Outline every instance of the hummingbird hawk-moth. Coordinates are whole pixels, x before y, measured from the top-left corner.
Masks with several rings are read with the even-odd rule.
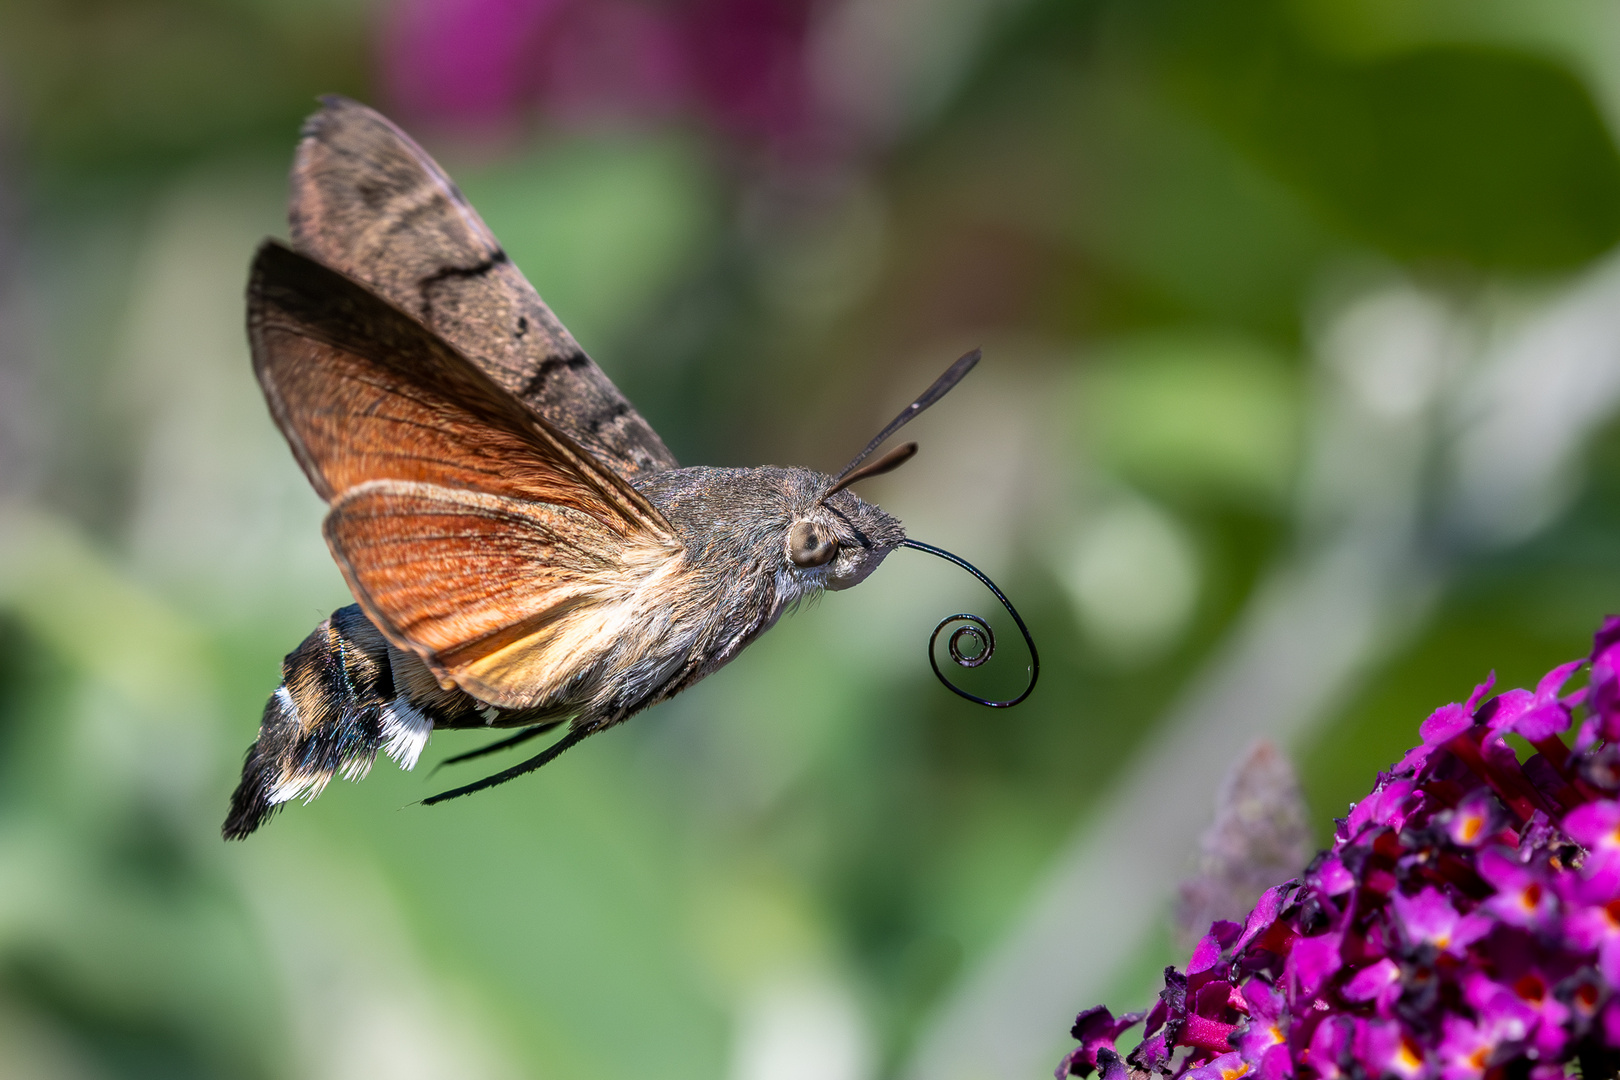
[[[1022,620],[988,579],[957,557],[908,539],[899,521],[849,491],[851,483],[898,466],[917,449],[909,442],[870,465],[864,462],[893,432],[948,391],[978,361],[977,351],[961,358],[835,478],[801,468],[685,468],[552,314],[439,166],[392,122],[358,103],[333,97],[306,123],[292,169],[291,248],[269,239],[252,261],[247,322],[254,368],[275,422],[328,510],[323,535],[357,602],[331,613],[282,664],[283,682],[269,699],[223,828],[226,838],[244,838],[285,802],[317,796],[333,776],[363,777],[381,750],[411,769],[435,728],[516,728],[516,734],[448,761],[469,759],[568,726],[545,751],[501,772],[425,800],[431,803],[483,789],[539,767],[586,737],[668,698],[727,663],[802,598],[858,584],[895,548],[909,545],[947,558],[978,576],[1012,613],[1031,648],[1030,686],[1015,699],[981,703],[1016,705],[1033,687],[1039,664]],[[949,621],[962,620],[947,642],[954,661],[972,667],[988,659],[995,642],[983,620],[964,615],[940,622],[929,650]]]

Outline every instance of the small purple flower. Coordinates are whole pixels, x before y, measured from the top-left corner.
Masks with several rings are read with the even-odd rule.
[[[1492,731],[1501,734],[1514,732],[1539,748],[1542,741],[1567,729],[1571,721],[1570,708],[1558,696],[1558,692],[1571,676],[1586,661],[1573,661],[1557,667],[1541,679],[1535,691],[1513,690],[1500,695],[1498,708],[1488,723]],[[1561,756],[1565,752],[1561,746],[1555,753]]]
[[[1514,926],[1539,927],[1547,924],[1556,914],[1555,896],[1538,875],[1499,848],[1491,848],[1480,852],[1475,868],[1482,878],[1495,888],[1496,894],[1485,901],[1485,906],[1504,922]]]
[[[1502,1042],[1517,1043],[1526,1040],[1538,1020],[1535,1011],[1510,989],[1498,983],[1483,973],[1473,972],[1466,977],[1463,986],[1463,999],[1481,1021],[1489,1024]]]
[[[1058,1080],[1071,1075],[1085,1077],[1102,1066],[1101,1055],[1111,1055],[1116,1063],[1120,1060],[1114,1044],[1120,1034],[1142,1021],[1144,1013],[1127,1014],[1116,1020],[1105,1006],[1097,1006],[1079,1013],[1071,1030],[1071,1036],[1081,1044],[1066,1057],[1054,1073]]]
[[[1327,1016],[1317,1025],[1304,1056],[1303,1065],[1325,1080],[1337,1080],[1346,1075],[1345,1066],[1351,1064],[1350,1050],[1355,1029],[1355,1019],[1346,1015]]]
[[[1202,973],[1214,967],[1220,960],[1223,947],[1229,945],[1241,935],[1241,929],[1237,924],[1222,920],[1218,920],[1212,924],[1210,933],[1198,942],[1188,963],[1188,976]]]
[[[1126,1080],[1129,1076],[1129,1070],[1117,1052],[1107,1049],[1098,1050],[1098,1059],[1097,1064],[1100,1080]],[[1059,1080],[1063,1074],[1059,1074]]]
[[[1172,968],[1129,1063],[1177,1079],[1341,1080],[1392,1076],[1400,1080],[1561,1080],[1574,1061],[1609,1076],[1620,1063],[1620,725],[1620,618],[1610,618],[1596,636],[1587,686],[1562,695],[1580,661],[1550,671],[1532,691],[1512,690],[1491,697],[1494,677],[1480,684],[1465,702],[1436,709],[1420,726],[1421,742],[1338,825],[1332,844],[1293,882],[1266,891],[1240,929],[1218,923],[1196,948],[1185,975]],[[1520,736],[1538,751],[1521,764],[1504,737]],[[1091,1052],[1077,1027],[1084,1062],[1100,1063],[1113,1046]],[[1573,754],[1561,736],[1579,723]]]
[[[1325,896],[1334,897],[1341,896],[1355,886],[1356,878],[1337,856],[1329,856],[1322,859],[1306,873],[1307,883]],[[1270,917],[1275,918],[1274,910]]]
[[[1479,1024],[1458,1015],[1451,1014],[1442,1017],[1442,1037],[1437,1047],[1441,1080],[1478,1080],[1483,1077],[1493,1054],[1507,1040],[1495,1025]]]
[[[1292,1057],[1286,1045],[1278,1045],[1269,1049],[1264,1055],[1258,1068],[1254,1074],[1258,1080],[1281,1080],[1294,1075],[1294,1066]]]
[[[1386,957],[1356,972],[1342,987],[1340,993],[1348,1002],[1374,1002],[1379,1015],[1388,1016],[1393,1003],[1400,996],[1402,973],[1400,966]]]
[[[1604,800],[1583,805],[1570,812],[1562,826],[1571,839],[1588,849],[1590,859],[1602,866],[1620,857],[1620,803]]]
[[[1620,900],[1611,900],[1605,903],[1575,908],[1564,921],[1564,929],[1567,943],[1571,948],[1585,952],[1595,952],[1597,957],[1597,969],[1610,986],[1620,986]]]
[[[1354,806],[1347,820],[1347,826],[1352,833],[1360,833],[1369,825],[1387,825],[1397,829],[1403,827],[1407,814],[1412,808],[1409,804],[1415,786],[1410,779],[1382,781],[1370,796]]]
[[[1189,1080],[1237,1080],[1250,1072],[1251,1066],[1241,1058],[1238,1053],[1232,1052],[1217,1057],[1185,1074]]]
[[[1252,943],[1268,933],[1275,924],[1283,899],[1283,887],[1273,887],[1264,892],[1246,919],[1242,933],[1235,945],[1235,952],[1242,952]]]
[[[1487,916],[1472,914],[1462,917],[1438,888],[1427,886],[1415,897],[1396,892],[1389,898],[1395,915],[1394,923],[1402,932],[1407,943],[1412,946],[1431,945],[1442,952],[1461,957],[1468,946],[1489,932],[1494,922]]]
[[[1289,1005],[1275,986],[1255,980],[1243,987],[1244,1006],[1249,1010],[1249,1023],[1231,1041],[1246,1062],[1257,1067],[1265,1064],[1265,1057],[1274,1049],[1280,1049],[1286,1058],[1288,1038],[1285,1015]]]
[[[1594,725],[1594,736],[1613,743],[1620,735],[1620,616],[1608,616],[1596,635],[1584,704]]]
[[[1341,950],[1342,941],[1340,934],[1328,933],[1320,936],[1300,939],[1293,944],[1285,970],[1292,997],[1296,1002],[1306,1002],[1312,999],[1330,976],[1336,973],[1342,965]]]
[[[1432,753],[1451,743],[1475,724],[1474,714],[1479,703],[1494,685],[1495,675],[1493,671],[1482,684],[1477,685],[1466,703],[1460,705],[1455,703],[1442,706],[1420,724],[1419,731],[1422,744],[1409,751],[1393,771],[1397,775],[1406,775],[1419,769]]]
[[[1398,1023],[1382,1020],[1359,1020],[1356,1024],[1353,1046],[1355,1056],[1372,1075],[1392,1075],[1404,1080],[1414,1080],[1427,1074],[1428,1070],[1422,1051],[1415,1041]]]
[[[1475,790],[1467,795],[1454,810],[1440,814],[1440,821],[1447,830],[1452,843],[1460,847],[1477,847],[1494,837],[1505,822],[1499,802],[1488,790]]]

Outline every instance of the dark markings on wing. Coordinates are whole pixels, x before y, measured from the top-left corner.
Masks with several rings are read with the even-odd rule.
[[[306,123],[293,170],[290,221],[294,248],[369,286],[398,307],[415,316],[468,357],[495,382],[624,476],[676,467],[678,463],[653,430],[588,357],[506,255],[460,192],[430,157],[393,124],[370,108],[340,97],[330,97]]]
[[[590,429],[593,434],[597,433],[603,428],[613,423],[627,414],[630,410],[628,403],[621,403],[606,414],[593,418],[590,422]]]
[[[563,368],[580,369],[590,367],[592,362],[581,350],[567,355],[550,357],[541,363],[519,396],[526,397],[529,392],[538,392],[554,375],[558,370]]]
[[[443,281],[460,278],[465,279],[483,278],[497,267],[509,264],[510,260],[504,250],[498,249],[493,255],[472,266],[466,267],[449,266],[441,268],[423,280],[420,287],[424,302],[431,310],[432,294],[433,288]],[[520,315],[518,330],[519,334],[526,329],[526,319]]]

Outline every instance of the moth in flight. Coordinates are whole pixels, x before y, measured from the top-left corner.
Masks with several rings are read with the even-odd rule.
[[[335,774],[358,780],[382,751],[411,769],[435,728],[509,728],[516,733],[448,761],[474,758],[566,727],[543,752],[496,774],[425,800],[429,804],[495,785],[539,767],[581,740],[673,695],[726,664],[802,598],[859,584],[897,547],[910,546],[947,558],[978,576],[1011,611],[1031,650],[1030,683],[1015,700],[986,701],[945,683],[962,696],[994,706],[1017,704],[1033,689],[1039,662],[1022,620],[988,579],[959,558],[907,538],[898,520],[854,495],[849,485],[902,464],[917,448],[911,442],[868,464],[880,444],[951,388],[978,360],[977,350],[959,360],[835,478],[802,468],[681,468],[656,434],[559,323],[436,163],[390,121],[359,103],[333,97],[306,124],[292,171],[291,248],[266,240],[253,261],[248,288],[248,331],[254,367],[272,415],[313,487],[330,506],[322,531],[357,603],[332,612],[285,660],[222,829],[226,839],[245,838],[284,802],[317,796]],[[995,647],[987,624],[973,616],[956,616],[948,653],[962,666],[978,666]]]

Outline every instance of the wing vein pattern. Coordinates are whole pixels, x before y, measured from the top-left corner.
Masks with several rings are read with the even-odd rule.
[[[323,529],[331,550],[364,612],[391,642],[420,656],[438,678],[503,709],[564,708],[590,694],[576,676],[619,645],[623,629],[669,577],[682,552],[671,525],[640,493],[542,416],[527,408],[448,343],[355,280],[269,241],[255,260],[249,288],[249,332],[255,367],[272,412],[313,486],[331,507]]]

